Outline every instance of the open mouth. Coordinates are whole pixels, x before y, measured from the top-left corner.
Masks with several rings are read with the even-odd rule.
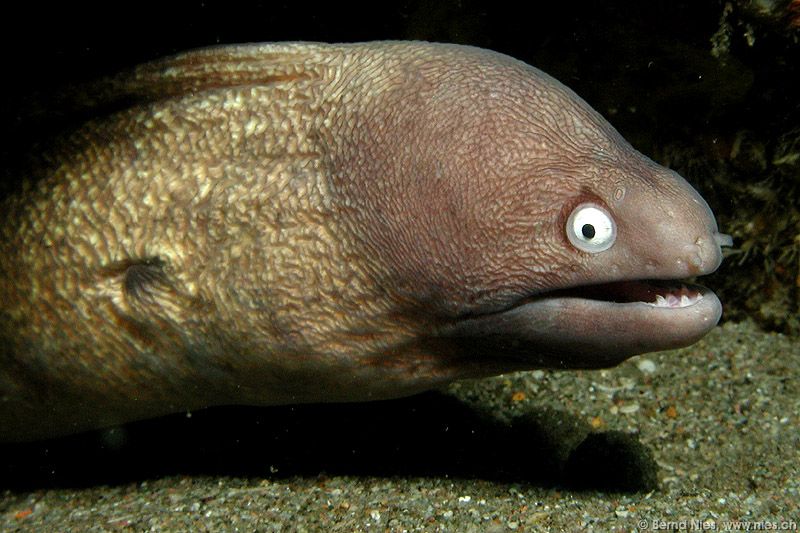
[[[573,368],[594,368],[612,366],[633,355],[687,346],[698,340],[717,324],[722,312],[721,304],[713,292],[701,286],[679,281],[645,280],[629,280],[561,289],[522,299],[509,309],[460,321],[443,335],[457,339],[465,353],[478,354],[485,359],[504,360],[506,367],[515,369],[542,367]]]
[[[656,307],[671,308],[685,308],[696,304],[704,299],[704,289],[699,286],[681,282],[656,280],[634,280],[592,285],[554,291],[541,296],[538,298],[551,298],[568,297],[622,304],[633,303],[642,303]]]

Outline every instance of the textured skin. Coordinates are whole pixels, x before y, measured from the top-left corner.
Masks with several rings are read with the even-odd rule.
[[[457,378],[539,366],[598,366],[589,360],[591,349],[549,361],[545,350],[527,360],[473,357],[447,335],[461,320],[508,309],[521,299],[549,290],[630,278],[678,278],[713,270],[719,262],[719,248],[708,243],[716,227],[708,208],[685,181],[635,152],[605,121],[565,87],[535,69],[504,56],[472,48],[414,43],[372,43],[342,46],[298,44],[227,47],[193,52],[144,66],[109,83],[98,99],[135,101],[128,109],[85,125],[46,158],[54,163],[2,205],[0,296],[0,440],[24,440],[85,430],[207,405],[360,400],[407,395]],[[572,207],[588,198],[616,213],[621,239],[608,253],[592,257],[569,246],[562,226]],[[653,206],[663,206],[662,219],[653,223]],[[671,243],[675,234],[686,234],[685,243]]]

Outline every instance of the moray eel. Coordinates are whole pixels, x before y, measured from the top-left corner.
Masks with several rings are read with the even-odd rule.
[[[720,319],[721,303],[709,289],[677,281],[715,271],[728,236],[720,234],[709,206],[683,178],[637,152],[606,121],[568,88],[539,70],[501,54],[466,46],[390,42],[340,45],[302,43],[225,46],[191,52],[151,63],[107,80],[91,97],[100,102],[126,102],[126,107],[88,121],[40,157],[45,164],[0,205],[0,441],[35,440],[215,405],[358,401],[405,396],[459,379],[533,368],[591,368],[612,366],[635,354],[689,345],[705,335]]]

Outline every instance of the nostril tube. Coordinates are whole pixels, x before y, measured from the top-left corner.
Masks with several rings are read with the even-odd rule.
[[[733,245],[733,241],[732,236],[724,233],[714,232],[713,237],[718,246],[723,247],[728,247]]]

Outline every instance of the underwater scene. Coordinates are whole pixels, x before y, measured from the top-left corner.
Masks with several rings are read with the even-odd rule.
[[[633,0],[519,4],[417,0],[367,7],[344,3],[196,2],[95,7],[28,5],[7,20],[0,126],[0,527],[4,531],[494,531],[797,530],[800,508],[800,0]]]

